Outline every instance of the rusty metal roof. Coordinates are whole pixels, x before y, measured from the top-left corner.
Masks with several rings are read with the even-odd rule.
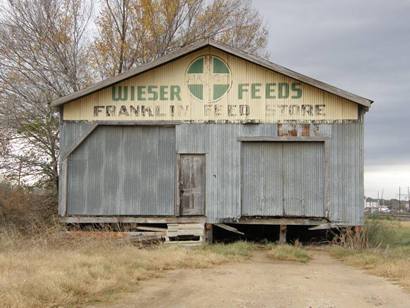
[[[238,49],[212,40],[206,39],[197,42],[193,44],[179,49],[150,63],[143,65],[114,77],[102,81],[81,90],[55,100],[51,106],[59,106],[80,98],[107,87],[135,76],[170,62],[205,47],[210,46],[258,65],[270,70],[277,72],[297,80],[356,103],[369,108],[373,102],[372,100],[359,96],[331,85],[296,72],[257,56],[248,54]]]

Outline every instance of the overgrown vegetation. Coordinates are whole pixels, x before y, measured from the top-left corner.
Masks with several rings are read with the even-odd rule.
[[[5,233],[21,233],[25,235],[41,233],[51,228],[49,226],[56,226],[56,214],[57,208],[55,199],[46,192],[41,190],[37,190],[29,187],[19,186],[13,186],[4,182],[0,182],[0,232]]]
[[[343,234],[342,238],[348,238],[357,237],[361,239],[362,246],[348,244],[355,240],[347,240],[343,243],[340,239],[336,242],[341,245],[331,246],[330,253],[337,258],[342,260],[351,265],[362,267],[377,275],[389,278],[395,280],[405,287],[410,290],[410,222],[401,222],[392,220],[380,219],[368,219],[365,224],[361,232],[357,235],[352,234],[350,235]]]
[[[410,246],[410,222],[403,222],[387,219],[373,219],[367,219],[363,227],[358,232],[352,229],[340,230],[338,234],[334,237],[333,243],[341,247],[354,249],[377,248],[386,248],[393,247]]]
[[[124,240],[92,239],[69,239],[60,232],[50,232],[49,234],[32,237],[0,233],[0,307],[9,307],[74,306],[92,302],[113,300],[118,293],[132,291],[139,282],[160,275],[163,271],[180,268],[202,268],[227,262],[243,260],[249,256],[253,245],[240,242],[228,245],[217,245],[193,248],[173,247],[162,245],[141,249],[135,246],[131,242]]]

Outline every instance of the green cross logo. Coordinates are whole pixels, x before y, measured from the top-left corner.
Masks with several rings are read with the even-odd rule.
[[[214,102],[220,99],[230,90],[231,84],[231,73],[228,66],[221,58],[214,56],[202,56],[195,59],[188,67],[186,74],[186,79],[189,90],[192,96],[201,101],[206,102]]]

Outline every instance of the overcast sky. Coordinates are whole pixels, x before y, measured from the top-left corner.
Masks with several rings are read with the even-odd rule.
[[[379,0],[345,0],[341,1],[315,0],[270,1],[262,0],[253,0],[254,5],[262,15],[269,31],[269,50],[272,61],[302,73],[375,101],[370,111],[366,114],[365,135],[365,195],[375,196],[384,189],[384,197],[398,197],[398,187],[402,185],[402,191],[406,191],[410,184],[410,16],[410,0],[383,1]]]

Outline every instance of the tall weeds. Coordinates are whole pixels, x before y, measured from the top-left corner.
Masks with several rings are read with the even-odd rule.
[[[410,245],[410,228],[405,228],[397,221],[388,220],[368,219],[360,230],[355,230],[351,228],[341,228],[337,231],[333,240],[333,244],[347,248],[355,249],[378,248],[397,247]]]

